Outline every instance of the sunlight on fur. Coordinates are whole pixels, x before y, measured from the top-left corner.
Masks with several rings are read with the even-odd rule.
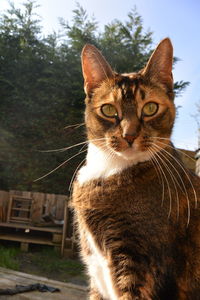
[[[86,95],[85,123],[87,136],[87,141],[73,146],[82,145],[87,145],[87,156],[76,169],[72,179],[73,183],[71,206],[74,211],[75,222],[79,238],[81,257],[86,266],[90,280],[89,300],[129,300],[133,299],[154,300],[198,300],[200,293],[200,212],[199,208],[200,192],[200,178],[185,167],[170,139],[175,119],[175,111],[172,73],[173,57],[173,48],[170,40],[166,38],[160,42],[144,68],[137,73],[129,73],[119,74],[113,71],[111,67],[98,49],[92,45],[86,45],[82,52],[82,66],[84,81],[84,88]]]

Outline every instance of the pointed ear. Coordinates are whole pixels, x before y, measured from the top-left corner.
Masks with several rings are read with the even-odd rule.
[[[102,83],[105,79],[111,78],[115,75],[114,74],[110,66],[100,52],[95,46],[88,44],[83,48],[81,57],[82,61],[82,68],[84,80],[84,89],[86,94],[91,94],[92,91]]]
[[[171,42],[169,38],[166,38],[160,42],[157,47],[154,51],[149,60],[145,68],[142,73],[145,76],[150,80],[156,81],[167,86],[168,89],[173,89],[172,64],[173,66],[173,47]]]

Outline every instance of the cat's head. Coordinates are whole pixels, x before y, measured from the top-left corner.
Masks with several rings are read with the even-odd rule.
[[[173,49],[170,40],[166,37],[157,47],[150,58],[146,66],[139,73],[119,74],[113,71],[111,67],[96,47],[87,44],[82,51],[82,65],[84,80],[84,86],[86,94],[86,108],[85,117],[88,139],[99,148],[110,153],[136,162],[148,160],[150,156],[161,148],[164,148],[169,141],[173,126],[175,117],[175,107],[173,101],[173,80],[172,75]]]

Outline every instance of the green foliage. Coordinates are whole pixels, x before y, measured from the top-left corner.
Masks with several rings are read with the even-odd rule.
[[[83,122],[84,99],[83,84],[80,59],[80,53],[85,43],[92,43],[100,49],[116,71],[123,72],[136,71],[143,67],[152,51],[152,31],[144,32],[142,21],[135,8],[129,13],[126,21],[115,20],[105,26],[101,33],[98,29],[98,25],[95,19],[88,17],[87,13],[78,3],[71,22],[61,20],[63,34],[58,36],[55,32],[43,38],[39,17],[34,13],[37,6],[35,1],[29,0],[24,3],[23,9],[18,9],[11,3],[8,11],[0,16],[0,83],[1,87],[0,110],[0,189],[10,189],[31,190],[58,193],[67,193],[69,184],[74,171],[79,163],[84,157],[81,153],[64,167],[40,181],[33,181],[53,169],[79,151],[81,147],[67,152],[58,152],[42,153],[37,150],[45,150],[63,148],[84,141],[85,134],[82,126],[78,130],[64,129],[66,125],[79,123]],[[178,95],[189,83],[181,81],[174,86]]]
[[[16,260],[16,255],[18,255],[20,251],[19,249],[15,248],[8,248],[1,246],[0,247],[0,254],[1,252],[0,259],[0,267],[7,268],[15,270],[19,270],[19,264]]]
[[[69,282],[71,281],[86,284],[87,278],[84,271],[84,267],[82,263],[78,260],[62,258],[59,253],[58,253],[51,247],[46,246],[37,248],[35,246],[34,250],[27,252],[22,252],[18,246],[18,248],[11,246],[7,247],[3,246],[0,246],[0,267],[11,269],[17,271],[21,271],[26,273],[33,274],[40,276],[44,276],[50,278],[62,281]]]
[[[39,252],[35,252],[32,256],[32,263],[39,269],[47,274],[50,274],[56,271],[57,272],[65,272],[67,276],[81,276],[81,274],[84,278],[83,272],[84,274],[84,267],[82,263],[76,260],[61,258],[59,254],[55,252],[53,248],[49,248],[45,247]],[[45,265],[44,263],[45,260]]]
[[[144,66],[148,59],[151,53],[152,39],[152,32],[148,31],[145,33],[143,33],[142,17],[137,14],[136,8],[128,14],[128,20],[123,23],[119,20],[115,20],[109,24],[105,26],[105,30],[101,36],[100,42],[100,46],[111,65],[115,68],[117,72],[129,72],[138,71]]]

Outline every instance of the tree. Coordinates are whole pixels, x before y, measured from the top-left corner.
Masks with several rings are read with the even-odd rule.
[[[73,127],[64,128],[69,124],[79,124],[83,122],[84,99],[83,83],[80,59],[80,54],[85,43],[91,43],[97,46],[103,53],[116,71],[121,72],[136,71],[143,67],[152,51],[152,31],[144,32],[141,18],[135,9],[129,13],[127,21],[123,22],[116,20],[105,26],[104,30],[100,32],[95,18],[88,17],[87,12],[78,4],[71,23],[61,20],[63,35],[51,34],[43,38],[40,20],[35,13],[36,1],[28,0],[21,11],[11,3],[9,10],[0,17],[0,81],[1,87],[0,110],[0,178],[0,189],[12,189],[33,190],[57,193],[66,193],[73,173],[79,161],[83,159],[83,155],[75,157],[78,148],[72,148],[67,152],[63,151],[44,153],[37,150],[46,149],[64,148],[85,140],[84,129]],[[55,168],[70,156],[75,158],[63,168],[40,181],[34,183],[35,179]],[[176,91],[181,92],[188,82],[180,82],[175,84]]]

